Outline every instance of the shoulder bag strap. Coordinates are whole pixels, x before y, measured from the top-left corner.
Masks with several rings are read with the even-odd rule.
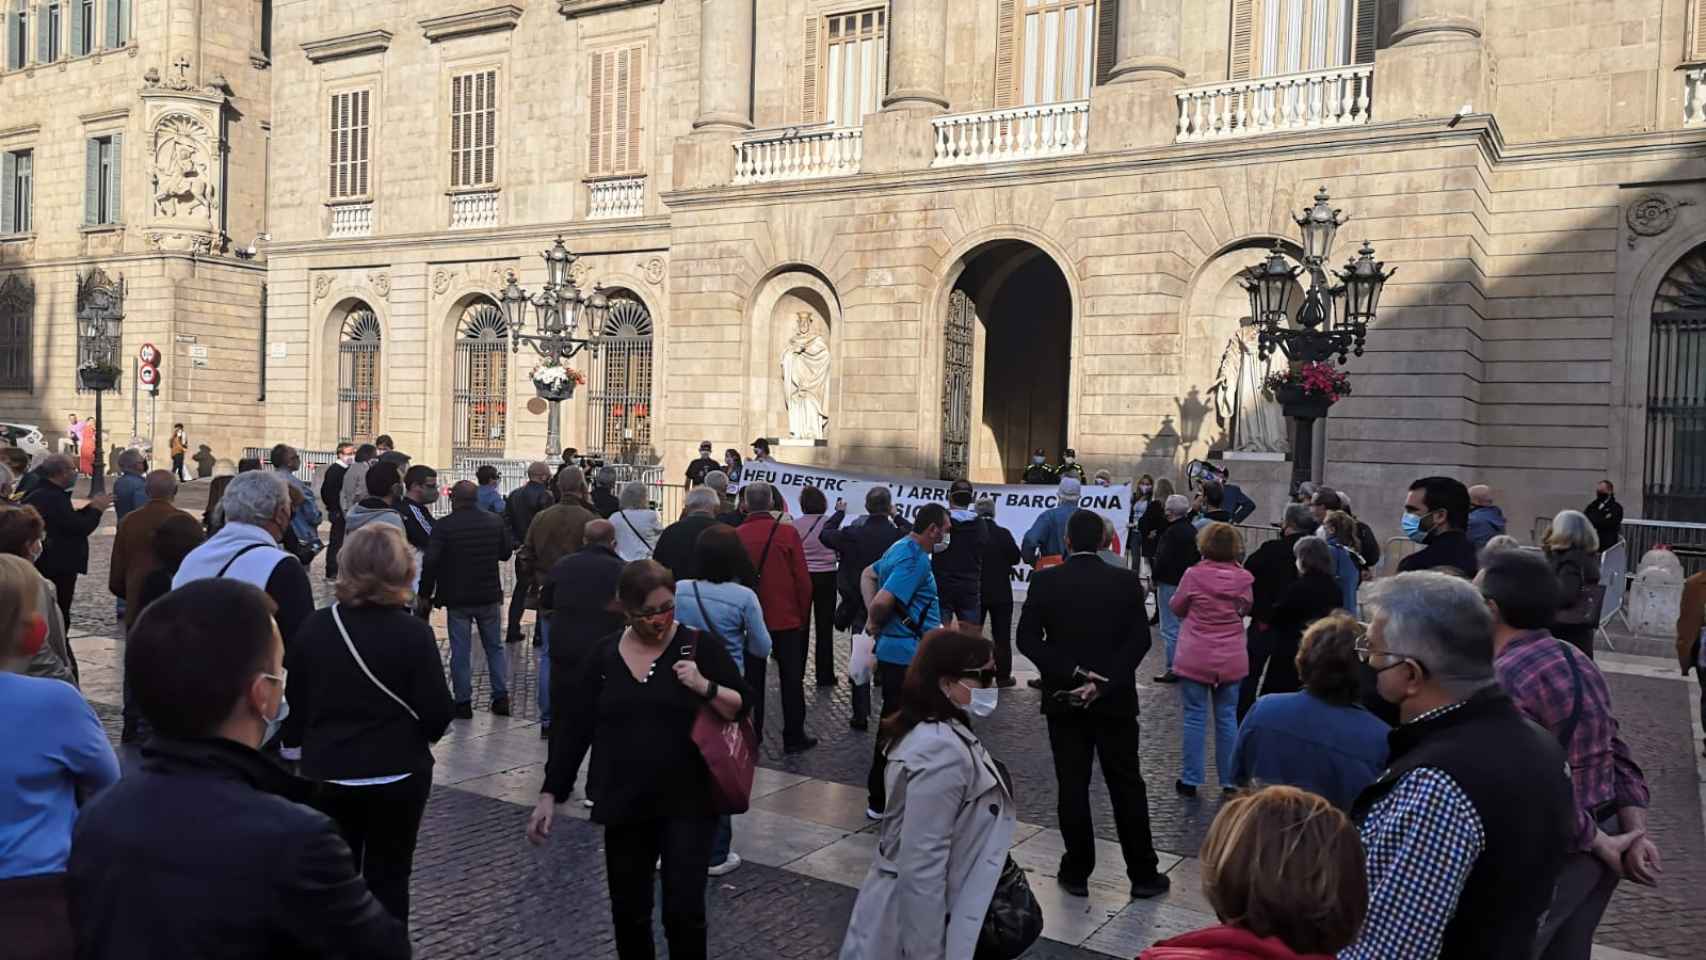
[[[643,535],[626,515],[626,511],[619,511],[619,515],[621,516],[625,523],[646,548],[648,554],[654,552],[654,545]]]
[[[215,575],[215,578],[223,578],[236,561],[246,554],[267,544],[255,543],[247,545],[235,553],[220,569]]]
[[[727,647],[727,641],[715,627],[703,602],[699,583],[695,582],[694,594],[696,603],[699,609],[707,631],[720,643]]]
[[[334,622],[347,648],[357,665],[375,686],[402,707],[416,722],[420,720],[418,713],[373,674],[357,650],[339,614],[338,605],[335,604],[330,608]]]
[[[757,579],[761,584],[764,568],[768,554],[775,537],[776,533],[780,526],[780,521],[775,521],[774,525],[759,559],[756,572]]]

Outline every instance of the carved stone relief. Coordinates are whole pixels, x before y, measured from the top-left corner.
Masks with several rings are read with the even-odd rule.
[[[1632,248],[1637,244],[1637,237],[1652,237],[1665,233],[1675,224],[1680,207],[1693,205],[1693,200],[1675,200],[1666,194],[1657,191],[1638,196],[1628,209],[1625,218],[1631,232],[1626,243]]]
[[[639,264],[646,282],[653,286],[661,286],[667,274],[667,266],[665,260],[660,256],[653,256],[649,260],[643,261]]]

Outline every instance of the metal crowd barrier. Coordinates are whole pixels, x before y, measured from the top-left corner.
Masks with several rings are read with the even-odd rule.
[[[1692,523],[1676,521],[1663,521],[1625,518],[1621,527],[1621,538],[1627,545],[1628,564],[1632,571],[1639,566],[1640,559],[1650,550],[1661,545],[1669,547],[1681,562],[1686,577],[1706,570],[1706,523]]]

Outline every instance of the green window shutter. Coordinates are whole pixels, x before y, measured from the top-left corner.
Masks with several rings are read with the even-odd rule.
[[[14,216],[16,201],[15,187],[16,181],[17,155],[13,153],[0,154],[0,235],[15,233],[17,229]]]
[[[120,0],[106,0],[105,8],[104,41],[104,47],[109,49],[118,47],[120,43]]]
[[[113,133],[111,137],[111,183],[109,191],[109,223],[120,223],[124,222],[122,203],[122,183],[123,133]]]
[[[132,33],[131,21],[132,13],[132,0],[117,0],[118,18],[118,44],[126,43],[131,39]]]
[[[1357,0],[1354,24],[1354,39],[1352,49],[1353,64],[1374,64],[1378,31],[1378,0]]]
[[[5,40],[5,68],[14,69],[18,66],[16,49],[14,49],[16,28],[15,24],[16,16],[12,11],[5,11],[3,21]]]
[[[86,53],[81,2],[70,6],[67,12],[71,21],[70,32],[71,38],[69,52],[71,56],[80,56]]]
[[[83,221],[85,225],[95,225],[98,221],[99,188],[100,184],[99,141],[95,139],[88,139],[86,145],[85,211]]]
[[[51,26],[46,5],[42,4],[36,7],[35,16],[37,48],[36,61],[44,64],[50,62],[50,52]]]

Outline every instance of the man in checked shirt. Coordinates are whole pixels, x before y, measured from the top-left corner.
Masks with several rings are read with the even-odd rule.
[[[1606,681],[1594,662],[1570,645],[1552,637],[1547,628],[1557,608],[1558,582],[1545,560],[1533,553],[1510,551],[1491,557],[1476,580],[1494,618],[1495,671],[1503,688],[1527,716],[1548,730],[1565,750],[1570,764],[1575,817],[1564,865],[1536,946],[1536,956],[1545,960],[1589,957],[1593,933],[1620,878],[1655,886],[1661,870],[1658,849],[1645,835],[1649,791],[1627,745],[1619,738]]]
[[[1551,735],[1524,717],[1496,681],[1493,665],[1493,621],[1479,592],[1467,580],[1421,570],[1379,581],[1363,594],[1364,606],[1374,612],[1368,633],[1357,645],[1359,657],[1376,672],[1379,696],[1397,706],[1400,723],[1389,735],[1389,768],[1361,794],[1352,811],[1365,847],[1370,907],[1361,938],[1339,954],[1340,960],[1434,960],[1438,958],[1530,958],[1574,825],[1565,754]]]

